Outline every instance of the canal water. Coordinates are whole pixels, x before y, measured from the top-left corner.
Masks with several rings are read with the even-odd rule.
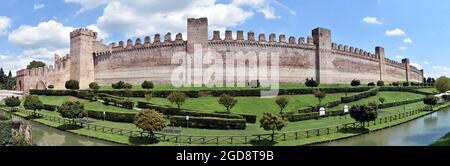
[[[75,134],[63,131],[38,123],[31,121],[24,120],[23,118],[19,118],[32,126],[32,135],[33,143],[38,146],[120,146],[120,144],[116,144],[114,143],[91,138],[82,136]],[[0,114],[4,115],[9,113],[0,110]]]
[[[400,125],[390,128],[350,138],[327,143],[317,144],[319,146],[427,146],[431,144],[449,132],[450,132],[450,110],[446,110],[444,111],[440,111]]]

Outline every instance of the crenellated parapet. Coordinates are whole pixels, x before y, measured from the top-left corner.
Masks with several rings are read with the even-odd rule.
[[[341,44],[333,43],[331,45],[332,50],[338,53],[345,55],[352,56],[360,58],[369,59],[375,61],[379,61],[380,59],[379,55],[376,54],[362,49],[351,46]]]
[[[97,52],[94,53],[95,56],[105,55],[116,52],[131,51],[142,49],[153,49],[161,47],[165,47],[176,46],[184,45],[187,43],[186,42],[183,38],[183,37],[182,33],[177,33],[175,37],[175,40],[172,40],[172,34],[169,32],[164,35],[164,39],[161,43],[161,35],[159,34],[155,34],[153,40],[154,41],[152,41],[150,36],[145,36],[144,38],[144,42],[142,42],[141,38],[137,38],[134,42],[130,39],[128,39],[126,45],[125,45],[124,41],[119,41],[117,45],[116,42],[113,42],[108,45],[109,47],[109,51]]]
[[[85,35],[83,36],[88,36],[92,37],[97,38],[97,32],[95,32],[86,28],[79,28],[81,29],[77,29],[73,31],[70,33],[70,37],[73,38],[75,37]]]

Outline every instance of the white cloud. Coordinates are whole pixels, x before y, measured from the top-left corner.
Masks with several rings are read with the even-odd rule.
[[[150,35],[156,33],[164,33],[169,32],[176,33],[181,32],[185,34],[186,28],[186,19],[192,17],[208,17],[209,25],[209,29],[224,29],[227,27],[232,27],[242,23],[249,18],[254,15],[253,10],[245,10],[245,9],[233,4],[216,4],[215,0],[204,0],[182,1],[178,1],[140,0],[129,1],[121,0],[116,0],[108,3],[105,8],[102,15],[97,20],[95,26],[107,33],[119,33],[128,36],[137,36]]]
[[[11,26],[11,19],[5,16],[0,16],[0,35],[4,35],[7,34],[8,30]]]
[[[11,70],[14,76],[16,72],[16,71],[22,69],[24,69],[31,61],[36,60],[42,61],[46,63],[48,65],[53,65],[53,61],[54,57],[55,54],[62,55],[66,55],[69,51],[69,49],[63,49],[50,51],[45,48],[38,48],[40,49],[26,50],[21,53],[17,55],[1,55],[0,53],[0,66],[1,66],[7,71]]]
[[[406,34],[404,31],[398,28],[392,30],[388,30],[384,33],[388,36],[405,36]]]
[[[105,32],[97,27],[97,26],[93,24],[86,27],[86,28],[94,31],[97,32],[98,36],[98,39],[101,40],[107,40],[105,39],[109,38],[109,33]]]
[[[450,77],[450,67],[440,66],[436,66],[432,67],[432,73],[429,75],[432,77],[436,77],[445,76]]]
[[[420,70],[423,69],[421,65],[418,63],[410,63],[410,65],[415,67]]]
[[[427,61],[424,61],[422,62],[426,65],[427,65],[431,64]]]
[[[377,17],[373,17],[367,16],[368,17],[364,17],[362,21],[366,23],[371,24],[381,25],[383,24],[380,20],[379,21]]]
[[[404,44],[405,43],[409,43],[408,44],[412,43],[412,39],[408,38],[407,38],[403,39]]]
[[[45,4],[34,4],[33,8],[34,10],[38,10],[44,8],[45,6]]]
[[[408,49],[409,48],[405,46],[401,46],[400,48],[399,46],[399,50],[400,50],[404,51]]]
[[[64,0],[64,2],[68,3],[72,3],[77,4],[81,6],[81,9],[76,13],[82,13],[86,11],[94,9],[102,5],[106,4],[113,0]]]
[[[69,39],[70,32],[76,28],[70,27],[66,27],[62,24],[53,20],[48,21],[39,23],[37,26],[22,25],[17,29],[11,32],[8,37],[8,41],[22,48],[27,50],[32,49],[42,48],[46,48],[50,50],[54,50],[63,48],[67,48],[69,46],[70,38]]]
[[[396,59],[400,60],[404,58],[404,57],[400,55],[396,55],[395,58]]]

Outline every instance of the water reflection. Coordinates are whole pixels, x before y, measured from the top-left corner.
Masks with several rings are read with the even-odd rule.
[[[450,117],[449,110],[437,112],[432,114],[404,124],[399,125],[394,127],[371,133],[359,136],[318,145],[322,146],[427,146],[440,138],[450,131]]]

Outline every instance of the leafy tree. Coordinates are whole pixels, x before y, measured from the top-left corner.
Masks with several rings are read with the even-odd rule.
[[[437,79],[435,83],[435,87],[440,93],[444,93],[450,90],[450,79],[444,76],[442,76]]]
[[[80,89],[79,85],[79,81],[75,80],[68,80],[70,81],[66,81],[65,86],[66,89],[75,90],[76,90]]]
[[[360,80],[353,79],[351,82],[351,86],[360,86],[361,84]]]
[[[380,80],[378,81],[377,82],[377,86],[384,86],[385,85],[384,81]]]
[[[219,99],[218,102],[218,103],[222,105],[226,108],[227,112],[231,112],[229,111],[236,105],[237,101],[238,100],[233,97],[233,96],[226,94],[222,94]]]
[[[166,127],[166,123],[163,115],[160,113],[153,110],[143,110],[138,113],[135,118],[134,123],[138,128],[140,128],[145,131],[149,132],[149,136],[152,138],[154,138],[154,132],[160,131],[164,129]]]
[[[75,119],[78,118],[84,118],[85,114],[84,113],[84,104],[78,101],[65,101],[59,108],[58,106],[58,111],[62,117],[71,119],[73,126],[75,123]]]
[[[310,79],[307,78],[305,84],[307,87],[318,87],[319,85],[319,83],[312,78]]]
[[[0,84],[5,84],[7,80],[6,77],[5,73],[4,72],[3,68],[0,68]]]
[[[12,110],[15,106],[16,107],[20,106],[21,102],[19,98],[20,97],[9,97],[5,99],[4,102],[6,106],[11,107]]]
[[[29,110],[33,110],[33,116],[37,115],[36,114],[36,111],[39,110],[43,109],[44,106],[42,102],[39,98],[38,96],[34,95],[28,95],[30,96],[26,96],[24,102],[24,108]]]
[[[153,82],[149,81],[144,81],[141,86],[143,89],[153,89],[154,87],[154,86]]]
[[[435,105],[439,104],[438,103],[438,98],[434,96],[430,95],[426,97],[425,97],[423,101],[425,103],[423,104],[430,105],[431,107],[431,108]]]
[[[185,93],[181,92],[172,92],[167,98],[172,104],[176,104],[178,109],[180,109],[181,105],[184,104],[185,100],[188,98]]]
[[[351,107],[350,112],[350,116],[357,121],[361,123],[361,127],[364,128],[365,128],[365,123],[368,122],[372,121],[376,119],[378,115],[378,113],[374,107],[373,106],[361,105],[355,105]]]
[[[322,101],[326,96],[327,94],[323,91],[318,90],[314,90],[314,95],[319,101],[319,108],[321,105]]]
[[[272,131],[271,140],[273,143],[274,141],[275,130],[281,131],[280,130],[283,128],[287,126],[286,120],[285,122],[282,117],[276,114],[270,113],[264,113],[261,119],[260,120],[260,127],[261,127],[265,130]]]
[[[280,110],[280,114],[282,114],[284,109],[286,108],[289,103],[289,99],[288,101],[287,97],[283,96],[279,96],[281,97],[277,97],[275,101],[278,106],[279,106]]]
[[[27,67],[27,69],[29,69],[43,67],[46,65],[44,62],[40,61],[34,61],[34,60],[31,62],[30,63]]]

